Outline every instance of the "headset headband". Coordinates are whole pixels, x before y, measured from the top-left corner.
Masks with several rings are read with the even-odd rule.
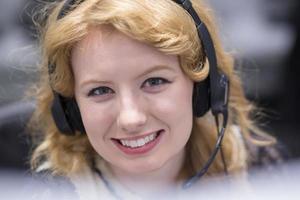
[[[215,48],[210,34],[205,24],[201,20],[197,14],[192,6],[192,3],[188,0],[172,0],[183,7],[189,14],[193,19],[197,29],[197,31],[210,67],[209,69],[210,95],[211,100],[210,104],[212,113],[215,115],[222,113],[227,113],[228,96],[229,88],[229,82],[227,77],[223,73],[219,73],[217,66],[217,61]],[[58,15],[57,20],[61,19],[77,6],[73,5],[78,5],[85,0],[67,0],[60,11]],[[53,72],[55,67],[55,66],[49,64],[49,72]]]

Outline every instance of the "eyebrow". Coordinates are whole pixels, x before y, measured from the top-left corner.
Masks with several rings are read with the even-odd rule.
[[[90,84],[95,84],[95,83],[103,85],[112,84],[112,82],[108,81],[100,81],[95,79],[91,79],[89,80],[84,81],[78,85],[82,88],[83,87],[85,87]]]
[[[155,66],[148,69],[141,74],[136,77],[137,78],[144,76],[151,73],[155,71],[166,70],[167,70],[175,72],[175,69],[174,68],[167,65],[155,65]]]

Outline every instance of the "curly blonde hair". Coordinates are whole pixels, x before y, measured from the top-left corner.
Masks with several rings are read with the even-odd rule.
[[[33,153],[31,162],[34,169],[47,159],[51,164],[50,169],[55,173],[67,176],[80,171],[85,164],[90,164],[96,152],[92,148],[86,135],[78,135],[70,137],[61,134],[55,125],[50,110],[53,99],[53,89],[66,97],[72,97],[74,93],[74,82],[70,62],[70,53],[74,45],[88,34],[89,28],[105,24],[109,24],[119,31],[137,40],[151,45],[164,53],[178,56],[182,70],[194,81],[203,81],[209,74],[209,65],[205,60],[201,45],[194,22],[187,12],[171,0],[159,0],[155,1],[147,0],[86,0],[58,21],[57,16],[64,2],[49,5],[47,20],[42,29],[41,35],[42,61],[40,68],[40,80],[34,92],[37,102],[37,108],[32,119],[31,124],[37,128],[39,139],[36,148]],[[230,84],[229,105],[229,114],[228,127],[222,145],[229,173],[244,171],[247,167],[247,152],[244,141],[249,141],[258,145],[265,145],[274,143],[275,139],[269,136],[259,129],[249,117],[255,107],[245,98],[240,80],[234,70],[232,56],[223,49],[217,33],[217,28],[214,22],[212,10],[203,2],[199,0],[193,0],[193,6],[201,19],[206,25],[212,37],[216,51],[219,69],[229,77]],[[210,156],[211,152],[215,145],[217,136],[216,128],[211,114],[207,113],[204,117],[194,119],[192,134],[186,146],[187,151],[185,164],[181,171],[185,177],[193,174],[203,166]],[[221,174],[224,170],[221,156],[218,155],[206,175]],[[56,69],[49,79],[48,63],[56,63]],[[241,134],[235,134],[231,125],[238,125]],[[252,137],[253,133],[262,136],[265,140],[257,140]]]

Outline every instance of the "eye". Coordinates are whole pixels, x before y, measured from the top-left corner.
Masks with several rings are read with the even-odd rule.
[[[109,95],[114,93],[114,92],[111,88],[107,87],[99,87],[95,88],[89,91],[88,96],[104,96]]]
[[[142,86],[144,88],[156,88],[168,83],[172,83],[168,80],[160,77],[152,77],[154,78],[150,78],[146,80],[145,80]]]

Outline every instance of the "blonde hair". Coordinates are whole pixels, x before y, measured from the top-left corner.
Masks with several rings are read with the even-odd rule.
[[[32,157],[32,167],[36,169],[45,159],[51,163],[51,170],[55,173],[66,175],[80,171],[84,163],[89,165],[95,153],[91,146],[86,135],[80,135],[69,137],[61,134],[56,127],[52,118],[50,109],[53,98],[52,89],[67,97],[72,97],[74,83],[70,63],[70,53],[73,46],[87,35],[90,27],[109,24],[119,31],[131,37],[148,44],[167,54],[178,55],[183,70],[193,81],[202,81],[208,76],[209,66],[205,61],[200,41],[193,20],[185,10],[171,0],[159,0],[155,1],[149,0],[86,0],[58,21],[57,16],[64,2],[52,4],[50,13],[41,33],[42,61],[41,66],[41,78],[35,93],[37,104],[37,108],[32,119],[32,124],[38,129],[40,139]],[[275,141],[257,128],[249,116],[254,108],[245,98],[240,81],[233,68],[233,59],[231,55],[225,52],[217,35],[217,31],[212,14],[212,10],[202,2],[194,0],[193,5],[198,14],[209,30],[215,46],[219,68],[229,77],[230,83],[229,108],[229,118],[228,127],[222,145],[229,173],[242,171],[247,168],[247,151],[243,141],[250,141],[259,145],[267,145]],[[194,118],[192,134],[186,146],[187,150],[186,161],[182,171],[185,177],[193,174],[203,166],[209,157],[215,145],[217,136],[216,127],[210,113],[201,118]],[[218,155],[209,170],[208,175],[220,173],[224,170],[221,156]],[[48,68],[48,63],[56,63],[56,69],[49,79]],[[240,128],[241,135],[237,134],[230,127],[235,124]],[[256,140],[250,135],[254,133],[261,136],[266,140]],[[51,80],[51,84],[46,80]]]

